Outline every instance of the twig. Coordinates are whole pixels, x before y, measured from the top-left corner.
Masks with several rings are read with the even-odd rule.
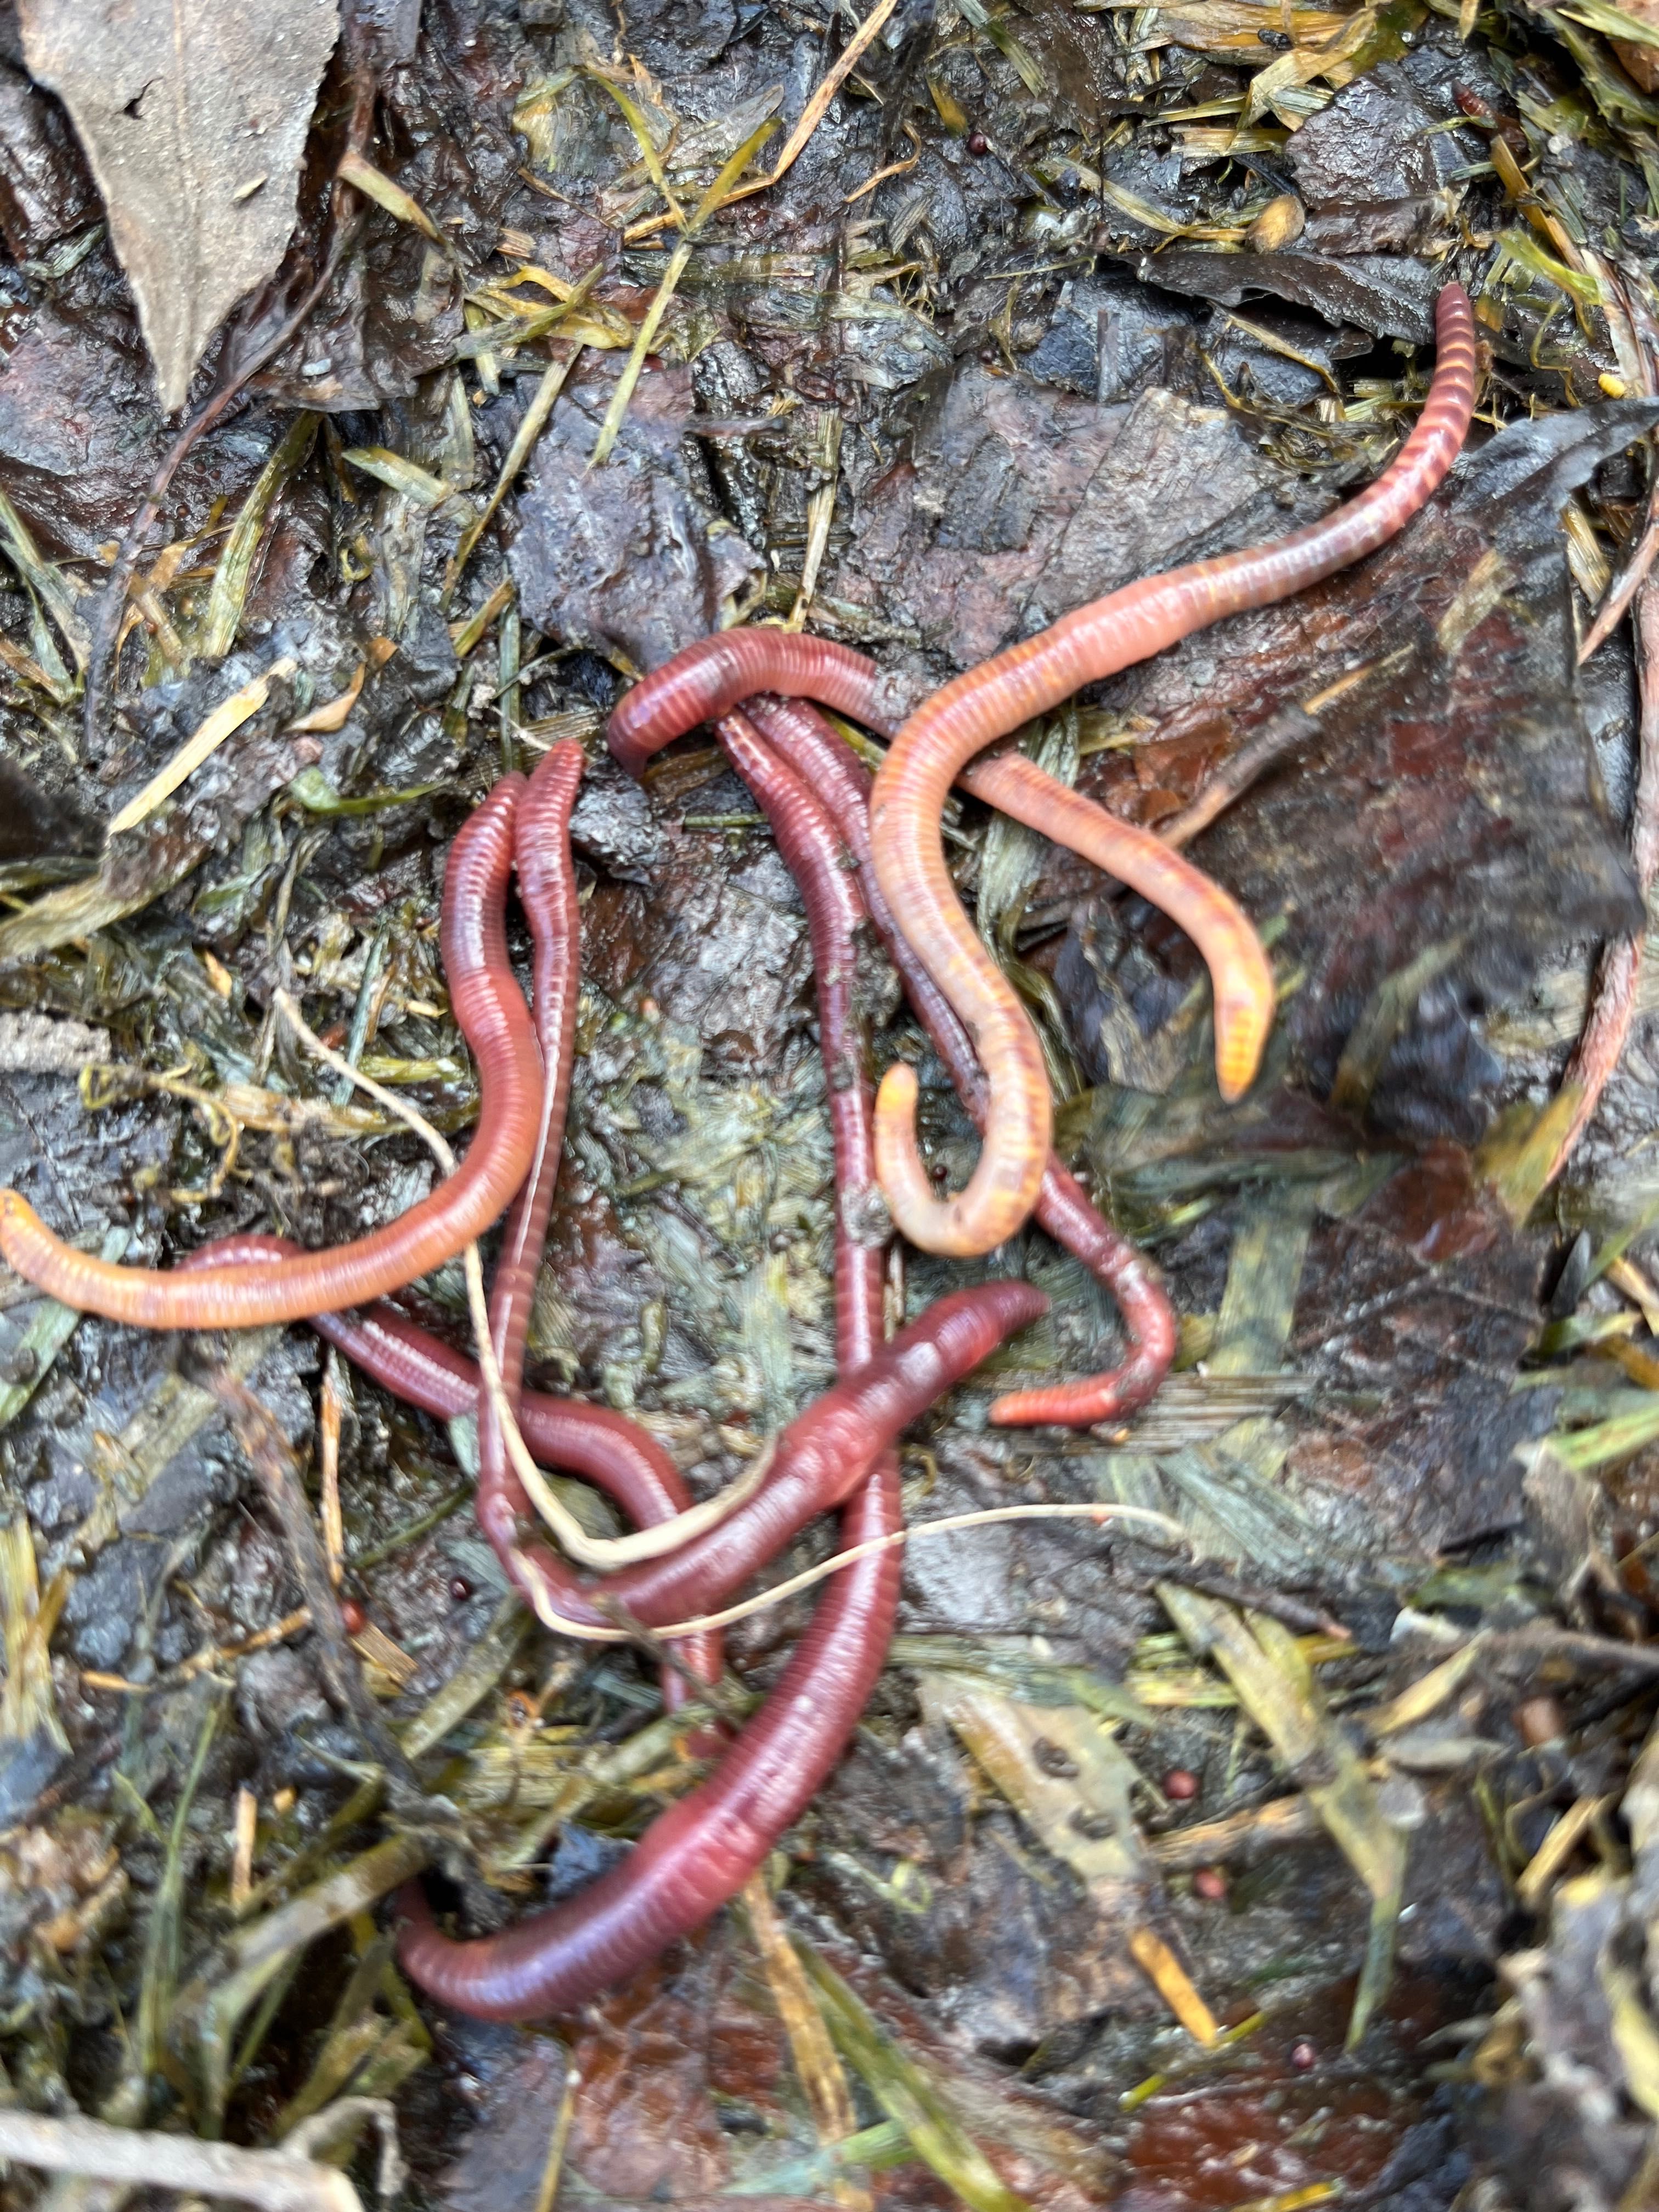
[[[319,1649],[325,1682],[337,1707],[354,1721],[378,1762],[419,1795],[419,1784],[364,1682],[343,1621],[326,1556],[313,1522],[291,1446],[267,1406],[240,1380],[220,1370],[204,1379],[227,1411],[242,1451],[258,1477],[278,1522]]]
[[[1241,1581],[1218,1569],[1195,1564],[1164,1569],[1164,1579],[1275,1619],[1300,1633],[1322,1635],[1349,1641],[1352,1633],[1326,1611],[1268,1588]]]
[[[579,2070],[572,2066],[566,2074],[560,2102],[550,2137],[548,2153],[537,2194],[535,2212],[552,2212],[556,2201],[565,2154],[574,2119],[576,2097],[583,2079]]]
[[[444,584],[445,602],[447,605],[461,572],[535,443],[582,348],[576,346],[552,359],[543,375],[521,421],[485,505],[462,532]]]
[[[1645,524],[1625,570],[1606,593],[1579,649],[1577,661],[1582,667],[1613,631],[1650,572],[1659,550],[1659,475],[1656,475]]]
[[[297,661],[285,655],[215,707],[185,744],[139,793],[109,823],[106,835],[115,836],[139,825],[192,775],[220,745],[265,705],[272,683],[288,679],[297,672]]]
[[[1653,1644],[1627,1644],[1611,1638],[1544,1626],[1528,1629],[1494,1632],[1488,1636],[1486,1649],[1495,1657],[1508,1654],[1569,1657],[1599,1666],[1626,1668],[1637,1674],[1659,1674],[1659,1646]]]
[[[729,193],[724,204],[728,205],[770,188],[781,180],[809,141],[841,87],[893,12],[897,0],[879,0],[829,71],[811,97],[769,175]],[[626,234],[629,243],[676,222],[674,214],[665,214],[630,227]]]
[[[798,1954],[790,1942],[773,1903],[764,1869],[750,1876],[741,1899],[764,1968],[774,2003],[785,2027],[795,2068],[821,2148],[839,2143],[856,2133],[857,2118],[848,2080]],[[869,2191],[843,2172],[832,2185],[836,2202],[850,2212],[868,2212],[874,2202]]]
[[[357,2191],[343,2172],[288,2149],[255,2150],[182,2136],[125,2129],[85,2118],[48,2116],[0,2108],[0,2160],[136,2188],[162,2188],[253,2204],[264,2212],[362,2212]]]
[[[1319,735],[1319,721],[1298,707],[1291,707],[1277,715],[1216,770],[1188,804],[1174,816],[1155,825],[1157,836],[1173,848],[1184,847],[1231,805],[1273,763]]]

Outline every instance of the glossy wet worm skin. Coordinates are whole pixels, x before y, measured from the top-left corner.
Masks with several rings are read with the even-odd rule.
[[[657,1820],[626,1861],[576,1899],[495,1936],[457,1943],[437,1930],[422,1895],[409,1893],[399,1954],[409,1973],[429,1992],[477,2016],[519,2021],[568,2010],[638,1968],[732,1896],[805,1808],[836,1762],[883,1668],[901,1580],[896,1553],[883,1553],[845,1567],[832,1579],[808,1630],[763,1711],[745,1727],[713,1777]],[[722,739],[771,815],[806,895],[820,975],[820,1028],[832,1098],[842,1071],[858,1065],[851,1024],[855,910],[842,892],[840,849],[823,814],[750,731],[722,729]],[[880,1330],[880,1271],[842,1264],[845,1225],[837,1224],[837,1341],[842,1361],[862,1370],[836,1387],[866,1413]],[[897,1531],[902,1523],[896,1455],[883,1450],[843,1517],[842,1540],[849,1547]],[[836,1185],[863,1188],[872,1175],[866,1082],[862,1109],[836,1115]],[[866,1468],[873,1455],[854,1444]]]
[[[973,793],[1050,840],[1079,853],[1179,922],[1205,960],[1212,981],[1217,1076],[1223,1098],[1237,1100],[1254,1080],[1274,1013],[1275,988],[1272,969],[1254,926],[1232,898],[1154,833],[1118,818],[1096,802],[1056,781],[1022,754],[1009,752],[969,762],[959,779]]]
[[[836,1167],[834,1259],[838,1370],[850,1375],[872,1357],[880,1343],[886,1221],[873,1175],[873,1091],[857,999],[860,935],[866,917],[855,877],[846,867],[842,840],[829,812],[797,773],[780,757],[745,715],[733,711],[720,718],[716,729],[722,749],[768,817],[774,838],[800,890],[807,911],[828,1110]]]
[[[1056,1155],[1049,1154],[1034,1214],[1041,1228],[1092,1272],[1117,1301],[1133,1346],[1128,1360],[1115,1370],[1043,1389],[1007,1394],[994,1401],[988,1413],[993,1424],[1087,1425],[1121,1418],[1151,1401],[1168,1370],[1178,1340],[1176,1316],[1151,1261],[1098,1211]],[[866,811],[872,775],[842,738],[807,702],[763,697],[750,701],[747,711],[773,748],[796,770],[826,809],[857,865],[865,904],[911,1003],[971,1115],[982,1121],[986,1085],[966,1031],[893,922],[871,866]]]
[[[559,1170],[574,1054],[580,990],[580,921],[568,823],[586,762],[580,744],[571,740],[552,747],[539,763],[520,805],[514,827],[514,866],[521,906],[530,924],[532,944],[532,1006],[543,1066],[535,1149],[526,1179],[509,1216],[490,1287],[489,1327],[504,1397],[516,1413],[522,1395],[525,1347]],[[476,1516],[510,1575],[516,1578],[515,1529],[519,1516],[531,1517],[530,1502],[510,1462],[496,1402],[487,1394],[479,1405]],[[715,1636],[696,1638],[680,1656],[687,1671],[703,1680],[719,1682],[722,1641]],[[665,1705],[675,1711],[690,1693],[690,1686],[675,1668],[664,1669]]]
[[[723,1520],[670,1553],[588,1582],[542,1543],[521,1539],[501,1499],[478,1497],[480,1524],[501,1557],[516,1553],[515,1579],[545,1624],[614,1627],[619,1608],[647,1627],[661,1627],[721,1606],[817,1515],[842,1502],[866,1480],[875,1461],[909,1425],[1014,1333],[1047,1310],[1047,1297],[1023,1282],[1000,1281],[950,1293],[873,1353],[869,1361],[825,1392],[781,1433],[764,1483]]]
[[[611,714],[606,732],[610,749],[621,765],[637,778],[652,756],[674,737],[720,717],[755,693],[765,690],[807,695],[864,721],[880,708],[880,678],[872,664],[861,654],[830,642],[777,629],[733,629],[699,641],[632,688]]]
[[[1039,1188],[1052,1112],[1039,1048],[1027,1018],[959,908],[938,842],[937,817],[954,776],[1030,825],[1083,850],[1171,915],[1206,951],[1215,980],[1217,1075],[1224,1097],[1239,1096],[1253,1077],[1273,1005],[1270,975],[1257,939],[1233,902],[1152,835],[1117,820],[1024,764],[1000,759],[968,766],[978,749],[1079,687],[1231,612],[1285,596],[1369,552],[1399,528],[1433,491],[1462,442],[1473,407],[1476,364],[1468,299],[1455,285],[1441,296],[1439,360],[1428,403],[1404,449],[1375,486],[1319,523],[1268,548],[1223,557],[1140,581],[1085,608],[944,688],[911,717],[883,769],[877,797],[899,797],[888,861],[888,901],[935,981],[946,970],[946,998],[966,1020],[991,1078],[986,1151],[966,1193],[936,1200],[913,1139],[915,1076],[902,1065],[890,1068],[877,1105],[878,1176],[901,1229],[925,1247],[961,1252],[987,1249],[1018,1226]],[[612,750],[635,771],[661,745],[760,689],[819,699],[882,731],[885,702],[879,671],[848,649],[775,630],[726,633],[690,647],[630,691],[611,718]],[[910,763],[894,786],[894,762]]]
[[[1377,483],[1320,522],[1268,546],[1206,560],[1132,584],[1079,610],[944,686],[904,722],[876,778],[870,811],[877,878],[906,935],[967,1026],[991,1086],[981,1157],[965,1190],[943,1200],[933,1198],[915,1138],[915,1076],[902,1066],[889,1069],[877,1100],[877,1166],[901,1231],[922,1249],[962,1255],[987,1251],[1012,1234],[1033,1207],[1048,1147],[1053,1114],[1041,1052],[1028,1016],[962,909],[945,860],[939,825],[949,787],[975,754],[1090,683],[1152,656],[1178,639],[1233,613],[1280,599],[1368,554],[1401,528],[1440,483],[1462,444],[1474,410],[1478,365],[1470,303],[1459,285],[1442,291],[1436,316],[1439,356],[1428,401],[1404,448]],[[1243,1070],[1222,1068],[1224,1093],[1236,1092]]]
[[[1024,761],[1008,770],[999,759],[969,764],[958,780],[1009,815],[1094,859],[1109,851],[1112,873],[1178,921],[1206,955],[1214,981],[1217,1071],[1228,1096],[1246,1087],[1258,1063],[1274,1005],[1271,972],[1254,929],[1235,902],[1151,831],[1117,818]],[[638,764],[690,727],[709,701],[727,714],[738,683],[764,684],[768,691],[833,703],[863,695],[845,710],[878,731],[884,695],[881,674],[873,663],[845,647],[772,629],[722,634],[687,648],[634,689],[611,717],[612,744],[619,757]],[[625,746],[615,736],[618,719],[631,708]],[[901,1152],[895,1170],[902,1177],[909,1164]],[[732,651],[738,638],[750,641],[740,657]]]
[[[627,1417],[601,1406],[526,1390],[518,1407],[521,1431],[538,1462],[587,1480],[608,1495],[636,1526],[656,1525],[687,1510],[694,1501],[678,1470],[654,1439]],[[482,1384],[477,1364],[386,1302],[365,1309],[308,1316],[307,1325],[392,1395],[442,1420],[477,1414]],[[200,1265],[278,1264],[303,1249],[277,1237],[248,1235],[219,1240],[179,1262],[184,1270]],[[683,1641],[678,1650],[684,1666],[706,1681],[718,1678],[721,1638],[714,1633]],[[670,1711],[692,1694],[678,1671],[666,1669],[662,1682]]]
[[[455,1255],[496,1221],[523,1182],[533,1156],[544,1073],[534,1030],[508,960],[503,921],[515,816],[526,786],[514,775],[501,779],[456,836],[446,876],[441,942],[452,1006],[479,1068],[479,1114],[473,1139],[458,1170],[393,1223],[348,1244],[269,1262],[159,1271],[111,1264],[81,1253],[51,1233],[17,1192],[0,1189],[0,1251],[15,1271],[68,1306],[154,1330],[241,1328],[303,1319],[322,1310],[362,1304],[410,1283]]]

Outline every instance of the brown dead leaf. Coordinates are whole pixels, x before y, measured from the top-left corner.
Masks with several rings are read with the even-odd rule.
[[[21,15],[27,64],[36,79],[63,98],[82,142],[109,215],[112,239],[134,292],[165,410],[182,405],[195,368],[232,307],[276,268],[295,221],[298,173],[319,83],[338,30],[335,0],[222,0],[212,9],[187,8],[178,0],[22,0]]]

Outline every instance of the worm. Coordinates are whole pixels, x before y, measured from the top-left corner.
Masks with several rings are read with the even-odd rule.
[[[693,1501],[682,1475],[656,1440],[625,1416],[602,1406],[524,1390],[518,1408],[520,1427],[538,1462],[586,1480],[605,1492],[637,1526],[656,1525],[689,1510]],[[444,1421],[478,1413],[481,1377],[476,1363],[383,1300],[364,1309],[307,1316],[307,1325],[393,1395]],[[179,1266],[270,1264],[289,1260],[302,1249],[278,1236],[239,1235],[219,1240],[180,1261]],[[720,1638],[716,1635],[684,1639],[679,1650],[685,1668],[706,1681],[718,1678]],[[663,1687],[671,1710],[691,1694],[677,1670],[665,1670]]]
[[[625,1860],[572,1899],[490,1936],[456,1942],[440,1932],[419,1887],[401,1893],[398,1958],[406,1973],[432,1996],[473,2016],[511,2022],[568,2012],[642,1968],[676,1940],[696,1929],[740,1887],[811,1801],[842,1756],[848,1715],[862,1712],[885,1660],[887,1639],[871,1626],[892,1615],[902,1569],[896,1548],[859,1560],[836,1574],[764,1706],[744,1728],[712,1776],[658,1817]],[[842,1540],[849,1547],[892,1534],[902,1524],[896,1470],[885,1468],[860,1492],[843,1519]]]
[[[1229,895],[1154,833],[1114,816],[1098,803],[1066,787],[1019,753],[1005,753],[967,763],[959,778],[972,793],[1050,840],[1074,850],[1177,921],[1206,962],[1212,981],[1217,1076],[1224,1099],[1241,1097],[1255,1076],[1273,1014],[1276,994],[1272,968],[1253,924]]]
[[[580,743],[569,741],[551,747],[538,765],[518,810],[514,828],[514,867],[521,904],[530,925],[532,942],[532,1003],[544,1072],[534,1152],[526,1182],[510,1213],[491,1284],[489,1323],[504,1399],[515,1413],[521,1400],[527,1330],[556,1186],[574,1063],[580,990],[580,924],[568,823],[586,763]],[[500,1540],[531,1505],[507,1452],[497,1400],[485,1393],[478,1407],[478,1474],[475,1501],[476,1516],[512,1574],[514,1544]],[[688,1674],[717,1684],[722,1666],[720,1638],[698,1638],[680,1655]],[[684,1674],[665,1668],[663,1680],[665,1707],[675,1711],[692,1692]]]
[[[885,1661],[901,1581],[896,1550],[860,1559],[836,1574],[765,1707],[742,1731],[714,1776],[657,1819],[627,1860],[576,1898],[494,1936],[457,1943],[438,1931],[422,1893],[406,1892],[398,1956],[411,1978],[431,1994],[475,2016],[520,2021],[569,2010],[636,1970],[700,1923],[738,1889],[809,1802],[837,1761]],[[836,1144],[837,1190],[866,1188],[873,1177],[868,1088],[852,1025],[858,909],[848,895],[836,837],[823,811],[747,726],[732,716],[721,740],[767,810],[805,895],[818,975],[820,1024]],[[846,1439],[865,1479],[843,1516],[842,1541],[850,1547],[896,1534],[902,1526],[897,1459],[891,1449],[868,1449],[872,1382],[915,1330],[881,1348],[880,1268],[842,1257],[853,1238],[843,1217],[837,1224],[837,1351],[843,1367],[857,1370],[836,1388],[857,1411],[866,1437]],[[781,1446],[771,1482],[710,1539],[726,1539],[784,1478],[787,1455]],[[1024,1302],[1003,1309],[1009,1327],[1017,1310],[1032,1316],[1041,1308]],[[916,1327],[935,1322],[945,1300]]]
[[[1253,927],[1235,902],[1153,832],[1119,819],[1022,758],[1011,769],[997,759],[969,764],[958,781],[1010,816],[1089,857],[1179,921],[1206,957],[1213,978],[1218,1073],[1226,1095],[1237,1096],[1255,1073],[1274,1005],[1271,970]],[[874,663],[843,647],[774,629],[722,633],[685,649],[630,690],[611,718],[611,741],[616,756],[637,772],[650,755],[691,727],[710,709],[724,714],[743,701],[742,684],[833,705],[882,731],[883,680]],[[902,1153],[895,1171],[906,1172]]]
[[[517,1519],[504,1496],[478,1497],[480,1525],[545,1623],[614,1627],[619,1608],[646,1627],[663,1626],[717,1607],[760,1570],[816,1516],[846,1499],[867,1480],[872,1465],[908,1425],[1012,1334],[1048,1310],[1045,1294],[1024,1282],[1003,1280],[949,1293],[819,1397],[780,1434],[764,1483],[724,1520],[670,1553],[587,1582],[543,1543],[519,1541]]]
[[[0,1188],[0,1252],[15,1272],[69,1307],[153,1330],[243,1328],[304,1319],[321,1311],[365,1304],[417,1279],[465,1249],[498,1218],[526,1178],[538,1140],[535,1103],[543,1091],[543,1067],[535,1032],[508,960],[503,921],[515,816],[526,786],[517,775],[502,778],[457,835],[449,857],[443,898],[441,945],[452,1006],[479,1069],[477,1128],[460,1167],[397,1221],[343,1246],[293,1254],[280,1261],[160,1271],[111,1264],[77,1251],[49,1231],[18,1191]]]
[[[981,1156],[964,1191],[942,1200],[933,1197],[915,1133],[915,1073],[902,1063],[889,1067],[876,1099],[878,1174],[900,1231],[924,1249],[963,1255],[985,1252],[1007,1238],[1032,1210],[1049,1147],[1053,1111],[1040,1046],[1029,1017],[963,911],[945,863],[939,827],[944,799],[962,769],[985,745],[1055,707],[1084,685],[1130,665],[1227,615],[1280,599],[1366,555],[1401,528],[1441,482],[1462,444],[1473,413],[1478,366],[1472,311],[1462,287],[1443,289],[1436,310],[1439,359],[1426,404],[1400,455],[1374,485],[1321,521],[1272,544],[1188,565],[1127,586],[1072,613],[943,686],[904,721],[877,775],[871,803],[872,845],[878,881],[907,937],[968,1028],[989,1087]],[[1242,1062],[1219,1069],[1224,1095],[1234,1095],[1245,1079]]]
[[[1156,1394],[1173,1358],[1177,1335],[1175,1313],[1151,1262],[1093,1205],[1077,1181],[1051,1152],[1039,1191],[1034,1215],[1042,1229],[1093,1273],[1117,1301],[1133,1349],[1120,1369],[1048,1389],[1007,1394],[994,1401],[988,1414],[993,1424],[1090,1425],[1133,1413]],[[828,811],[857,866],[865,904],[916,1013],[971,1115],[982,1123],[986,1085],[966,1031],[896,926],[875,878],[870,855],[867,815],[871,774],[844,739],[807,703],[761,696],[747,707],[768,741],[797,771]]]
[[[831,642],[778,629],[737,628],[697,641],[636,684],[611,713],[606,731],[610,750],[621,765],[635,777],[661,746],[705,721],[714,721],[757,692],[770,690],[810,696],[880,729],[880,675],[864,655]]]
[[[830,816],[805,783],[743,714],[733,712],[722,716],[716,727],[722,748],[767,816],[776,843],[800,889],[808,915],[826,1093],[836,1166],[834,1258],[838,1368],[845,1375],[864,1365],[880,1344],[885,1217],[873,1176],[873,1091],[856,1005],[860,939],[866,918],[856,878],[843,864],[842,841]],[[880,1229],[870,1231],[872,1212]]]
[[[508,1219],[491,1285],[489,1328],[506,1402],[515,1410],[521,1396],[528,1327],[557,1178],[574,1056],[575,1028],[580,994],[580,918],[568,822],[586,762],[580,744],[570,740],[551,748],[538,764],[520,806],[514,827],[514,865],[521,903],[532,932],[532,1005],[544,1071],[534,1152],[527,1176]],[[520,1478],[510,1463],[496,1401],[488,1393],[479,1403],[476,1516],[509,1571],[514,1573],[517,1519],[531,1509]],[[699,1679],[718,1682],[721,1665],[720,1639],[701,1638],[682,1658]],[[665,1680],[665,1702],[672,1711],[690,1692],[684,1677],[670,1668]]]

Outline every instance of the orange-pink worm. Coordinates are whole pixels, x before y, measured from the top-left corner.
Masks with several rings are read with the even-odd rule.
[[[963,914],[945,869],[937,828],[945,789],[980,747],[1092,682],[1229,613],[1277,599],[1364,556],[1399,530],[1441,482],[1465,434],[1474,404],[1478,366],[1467,295],[1455,284],[1442,293],[1437,316],[1441,353],[1425,410],[1400,455],[1375,486],[1321,522],[1273,545],[1193,565],[1124,587],[947,685],[907,721],[881,775],[892,799],[891,769],[902,744],[908,766],[889,836],[884,888],[893,915],[971,1035],[989,1082],[986,1151],[967,1192],[936,1201],[914,1143],[915,1073],[901,1065],[890,1068],[877,1103],[878,1176],[901,1229],[921,1245],[965,1253],[986,1249],[1014,1232],[1030,1209],[1047,1164],[1052,1112],[1040,1050],[1028,1019]],[[1161,905],[1202,945],[1215,969],[1218,1079],[1225,1095],[1237,1097],[1252,1079],[1272,1007],[1271,985],[1258,942],[1237,908],[1152,834],[1117,820],[1029,767],[982,762],[961,779],[1018,817],[1102,860],[1120,879]],[[608,733],[614,755],[636,774],[656,750],[762,690],[817,699],[884,733],[889,728],[883,679],[873,664],[849,648],[773,629],[731,631],[693,645],[634,688],[612,714]],[[935,792],[930,828],[922,787]]]
[[[167,1272],[119,1266],[81,1253],[50,1232],[18,1191],[0,1188],[0,1252],[15,1272],[69,1307],[153,1330],[244,1328],[301,1320],[326,1310],[365,1304],[417,1279],[459,1253],[497,1221],[526,1178],[536,1146],[544,1068],[534,1029],[509,962],[503,924],[514,821],[526,782],[518,775],[502,778],[459,831],[448,856],[441,941],[452,1006],[479,1069],[478,1127],[460,1167],[395,1222],[349,1243],[283,1260]]]
[[[958,780],[1010,816],[1091,858],[1178,921],[1198,945],[1213,972],[1218,1072],[1241,1066],[1254,1072],[1274,1006],[1271,970],[1253,927],[1236,902],[1154,833],[1115,817],[1022,759],[1007,769],[1000,758],[969,764]],[[615,757],[637,774],[656,751],[712,713],[718,720],[742,699],[774,694],[833,704],[888,735],[881,672],[866,656],[831,642],[766,629],[722,633],[687,647],[630,690],[611,716],[608,737]]]
[[[1364,556],[1399,530],[1444,477],[1465,437],[1475,400],[1478,361],[1472,313],[1462,286],[1443,289],[1437,308],[1437,363],[1427,403],[1403,450],[1375,485],[1321,521],[1268,546],[1200,562],[1130,585],[1083,608],[942,687],[903,723],[877,775],[870,817],[876,876],[907,937],[966,1025],[990,1086],[982,1154],[964,1190],[935,1199],[915,1133],[916,1076],[902,1063],[890,1066],[877,1097],[877,1171],[898,1227],[914,1243],[934,1252],[965,1255],[988,1251],[1012,1234],[1032,1211],[1049,1150],[1053,1109],[1041,1048],[1029,1017],[962,908],[944,856],[939,820],[948,790],[975,754],[1091,683],[1138,662],[1227,615],[1279,600]],[[1254,1058],[1242,1054],[1218,1066],[1224,1096],[1238,1096],[1254,1073]]]
[[[1176,1318],[1153,1265],[1099,1212],[1056,1155],[1049,1154],[1034,1215],[1044,1231],[1090,1269],[1117,1301],[1133,1347],[1122,1367],[1066,1383],[1004,1395],[993,1401],[988,1417],[994,1425],[1090,1425],[1125,1418],[1154,1397],[1170,1364],[1177,1343]],[[875,880],[870,857],[867,812],[871,774],[842,736],[807,702],[762,696],[748,702],[747,714],[825,808],[856,864],[866,909],[901,978],[908,997],[975,1124],[982,1127],[986,1085],[966,1031],[899,931]]]

